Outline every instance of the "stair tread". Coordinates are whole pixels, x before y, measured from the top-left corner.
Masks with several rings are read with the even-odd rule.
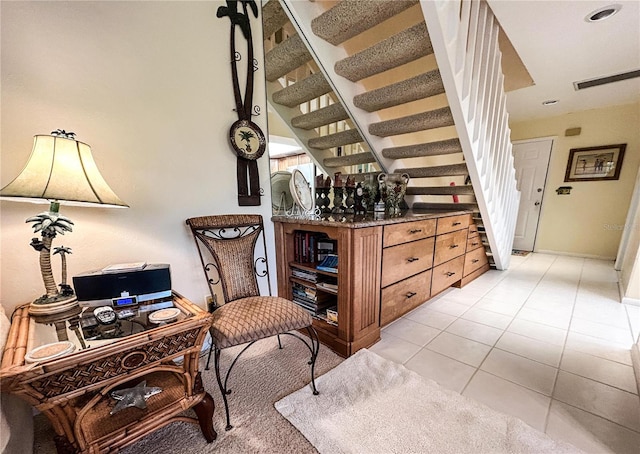
[[[425,22],[421,22],[362,51],[337,62],[335,66],[335,72],[353,82],[361,80],[372,75],[377,74],[433,53],[433,49],[427,31]]]
[[[369,132],[373,135],[384,137],[444,127],[453,125],[454,121],[449,107],[442,108],[394,119],[373,123],[369,125]]]
[[[373,90],[358,95],[354,97],[354,105],[369,112],[377,111],[386,108],[391,107],[444,93],[444,87],[439,70],[435,70]]]
[[[412,210],[417,212],[421,211],[444,210],[452,210],[450,211],[463,210],[468,211],[473,209],[478,204],[466,203],[433,203],[417,202],[412,205]]]
[[[453,164],[437,166],[414,168],[409,168],[399,169],[396,171],[408,173],[411,178],[437,177],[444,176],[449,176],[466,175],[468,171],[466,164],[461,163],[459,164]]]
[[[294,84],[273,93],[272,98],[273,102],[291,108],[319,97],[332,91],[331,86],[321,72],[313,74]]]
[[[462,152],[462,148],[458,138],[439,141],[423,143],[404,146],[386,148],[382,150],[382,154],[385,158],[392,159],[399,159],[450,154]]]
[[[301,66],[312,59],[310,54],[302,40],[298,34],[294,34],[274,48],[265,55],[265,76],[268,81],[272,82]]]
[[[362,142],[363,140],[358,130],[356,128],[347,130],[315,138],[309,139],[308,146],[315,149],[325,149]]]
[[[283,27],[289,20],[279,1],[268,1],[262,9],[263,34],[265,38],[270,36]]]
[[[373,2],[369,0],[348,0],[339,3],[311,21],[311,27],[314,33],[321,38],[336,46],[351,38],[418,3],[418,0],[389,0],[385,1],[379,0]]]
[[[323,162],[323,166],[331,168],[362,164],[375,163],[376,161],[372,153],[368,152],[359,153],[337,157],[324,158]]]
[[[406,195],[473,195],[474,193],[472,186],[460,186],[418,186],[408,187],[406,191]]]
[[[292,118],[291,124],[295,127],[308,130],[340,121],[348,119],[349,116],[342,105],[338,103],[335,103],[320,109]]]

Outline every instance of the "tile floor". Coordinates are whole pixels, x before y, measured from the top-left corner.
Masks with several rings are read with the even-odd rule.
[[[530,254],[524,257],[514,256],[507,272],[490,271],[462,289],[450,289],[384,328],[379,342],[369,349],[463,395],[482,401],[497,410],[513,415],[554,438],[567,441],[588,452],[640,453],[640,402],[630,355],[630,347],[640,334],[640,307],[620,304],[614,262],[544,254]]]

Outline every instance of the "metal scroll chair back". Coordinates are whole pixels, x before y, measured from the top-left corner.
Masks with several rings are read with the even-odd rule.
[[[319,350],[319,341],[309,313],[291,301],[277,296],[271,296],[271,287],[269,281],[263,221],[261,215],[219,215],[190,218],[186,222],[191,228],[211,294],[215,295],[216,288],[221,286],[225,304],[213,308],[212,324],[210,329],[216,377],[224,402],[227,421],[227,430],[231,429],[229,406],[227,396],[231,392],[227,385],[230,374],[239,357],[256,341],[276,335],[281,349],[280,335],[290,335],[304,342],[311,355],[311,386],[313,394],[317,394],[314,375],[315,363]],[[241,344],[247,344],[230,364],[223,379],[220,370],[221,350]],[[269,296],[262,296],[258,278],[265,278]],[[308,339],[298,334],[297,330],[305,330],[308,335]],[[209,369],[210,352],[205,369]],[[262,235],[262,242],[257,241]]]
[[[215,294],[213,287],[219,283],[221,286],[225,302],[229,302],[242,298],[260,295],[257,277],[266,277],[270,296],[271,291],[268,275],[268,267],[266,259],[266,242],[264,236],[264,230],[261,216],[253,215],[224,215],[190,219],[191,225],[204,269],[207,274],[211,293]],[[262,235],[262,248],[265,256],[255,258],[257,240]],[[213,262],[207,262],[203,253],[203,246],[211,255]]]

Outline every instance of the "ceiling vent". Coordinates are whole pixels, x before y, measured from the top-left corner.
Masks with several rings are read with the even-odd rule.
[[[634,70],[632,71],[626,72],[604,77],[591,79],[573,83],[575,90],[581,90],[587,88],[603,85],[611,83],[630,79],[640,77],[640,70]]]

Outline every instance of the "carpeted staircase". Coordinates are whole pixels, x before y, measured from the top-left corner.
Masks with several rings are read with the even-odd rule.
[[[270,0],[263,7],[265,46],[265,67],[270,104],[286,122],[324,173],[331,175],[335,172],[356,173],[366,164],[368,171],[405,172],[411,177],[406,198],[413,210],[472,210],[483,232],[481,211],[478,206],[462,147],[437,63],[419,0],[349,0],[330,3],[331,7],[314,2],[297,1],[283,8],[279,0]],[[315,36],[299,36],[300,27],[292,13],[292,7],[313,9],[316,13],[310,21],[310,29]],[[308,43],[318,39],[324,41],[323,46],[344,56],[330,61]],[[491,243],[485,236],[484,241],[488,247]],[[294,25],[289,22],[290,16],[294,17]]]

